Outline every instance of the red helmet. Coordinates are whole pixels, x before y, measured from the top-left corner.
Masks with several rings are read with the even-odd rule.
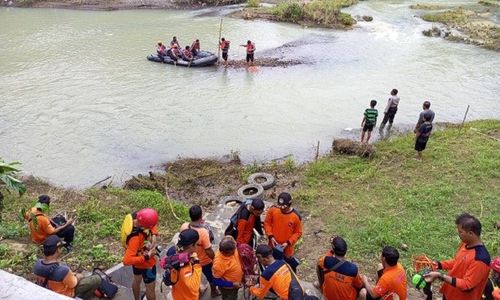
[[[500,257],[495,258],[491,263],[490,266],[494,271],[499,272],[500,272]]]
[[[158,214],[156,210],[151,208],[146,208],[139,210],[136,215],[136,218],[139,226],[146,228],[151,228],[157,224],[158,220]]]

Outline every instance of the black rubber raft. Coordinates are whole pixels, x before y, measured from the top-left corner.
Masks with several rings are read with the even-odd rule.
[[[178,59],[176,66],[191,67],[204,67],[214,65],[218,59],[216,55],[210,52],[206,51],[200,51],[194,58],[192,62],[190,63],[187,61],[180,59]],[[151,61],[169,64],[174,65],[174,60],[167,56],[162,59],[156,54],[152,54],[147,56],[147,60]]]

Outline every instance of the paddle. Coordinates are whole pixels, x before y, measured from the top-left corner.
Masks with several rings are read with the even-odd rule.
[[[217,42],[218,46],[218,58],[217,62],[219,63],[220,57],[220,44],[221,36],[222,26],[223,18],[221,18],[220,22],[219,33],[218,44]]]

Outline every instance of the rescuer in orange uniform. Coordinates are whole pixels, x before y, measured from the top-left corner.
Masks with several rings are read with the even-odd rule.
[[[292,198],[289,193],[283,192],[278,197],[277,205],[270,208],[267,213],[264,223],[265,232],[269,240],[269,245],[274,249],[283,249],[284,257],[279,257],[279,251],[275,251],[275,259],[284,259],[292,268],[296,273],[296,268],[298,265],[298,261],[293,257],[294,251],[294,246],[298,240],[302,235],[302,219],[300,214],[292,206]]]
[[[156,300],[155,290],[156,272],[155,246],[156,236],[158,233],[157,225],[158,219],[158,213],[153,208],[144,208],[132,214],[133,220],[133,229],[131,234],[127,238],[127,247],[123,259],[123,265],[132,265],[134,277],[132,287],[135,300],[140,300],[140,287],[141,281],[144,281],[146,288],[146,295],[147,299]]]
[[[448,270],[448,274],[444,275],[437,271],[431,272],[424,276],[427,282],[432,282],[437,279],[444,281],[440,291],[443,295],[443,300],[480,300],[484,289],[487,283],[490,267],[490,256],[480,237],[481,233],[481,224],[478,219],[469,214],[465,213],[457,217],[455,222],[457,226],[458,234],[462,242],[453,259],[445,261],[435,262],[433,267],[443,270]]]

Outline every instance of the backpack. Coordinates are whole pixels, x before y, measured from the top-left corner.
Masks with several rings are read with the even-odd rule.
[[[291,274],[291,280],[289,289],[288,298],[290,300],[317,300],[319,299],[315,296],[306,294],[299,282],[295,274],[289,265],[287,263],[287,266]]]
[[[215,237],[213,232],[212,229],[209,224],[205,223],[198,225],[193,225],[190,223],[189,222],[188,227],[189,229],[196,228],[203,228],[207,230],[209,234],[209,239],[212,244],[215,239]]]
[[[93,273],[93,275],[97,275],[101,278],[101,282],[100,286],[96,289],[94,293],[96,297],[101,298],[112,299],[117,294],[118,290],[118,286],[112,282],[111,277],[105,273],[102,269],[98,268],[94,268]]]
[[[164,271],[162,277],[162,283],[168,286],[173,286],[178,282],[179,278],[173,281],[172,274],[174,270],[179,271],[181,268],[190,263],[189,254],[184,252],[182,253],[177,253],[175,246],[171,246],[167,251],[166,257],[162,258],[160,262],[161,267]]]
[[[246,200],[242,202],[236,211],[232,216],[230,219],[230,223],[227,228],[226,228],[224,233],[225,235],[229,235],[236,239],[238,234],[237,224],[238,222],[239,216],[241,212],[247,205],[251,205],[252,203],[252,199],[246,199]]]

